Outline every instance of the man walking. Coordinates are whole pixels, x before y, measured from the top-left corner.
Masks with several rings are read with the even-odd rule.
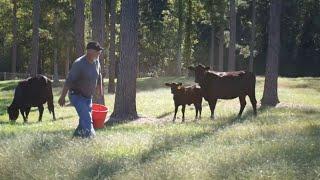
[[[86,50],[86,54],[78,58],[73,64],[66,79],[61,95],[58,101],[60,106],[65,106],[65,96],[69,90],[69,98],[72,104],[75,108],[79,117],[79,123],[74,133],[74,136],[83,137],[95,137],[95,132],[92,125],[92,114],[91,116],[92,108],[92,99],[97,87],[97,91],[101,96],[102,92],[102,80],[101,69],[99,61],[99,57],[103,49],[98,42],[91,41],[87,45]]]

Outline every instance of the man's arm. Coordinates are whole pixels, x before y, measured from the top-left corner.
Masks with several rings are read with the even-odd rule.
[[[68,91],[72,85],[78,78],[80,73],[80,69],[79,64],[75,63],[74,62],[71,68],[69,74],[68,72],[68,77],[67,77],[62,90],[60,97],[58,101],[59,105],[61,106],[65,105],[65,97]]]
[[[59,99],[58,102],[60,106],[64,106],[65,104],[65,97],[69,89],[67,85],[65,84],[64,83],[63,90],[62,91]]]
[[[103,79],[101,73],[100,73],[97,85],[96,89],[97,87],[96,91],[97,90],[99,96],[102,95],[103,95],[103,90],[102,81]]]

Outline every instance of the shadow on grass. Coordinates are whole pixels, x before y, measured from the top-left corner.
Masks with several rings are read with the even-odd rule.
[[[107,177],[110,177],[118,172],[123,170],[125,167],[125,161],[120,158],[121,159],[116,159],[105,161],[107,160],[99,159],[99,160],[95,162],[90,164],[89,166],[82,169],[78,175],[78,178],[75,179],[110,179]]]
[[[38,158],[42,157],[46,157],[50,152],[54,150],[61,149],[67,146],[72,146],[69,143],[73,138],[72,134],[74,130],[61,130],[57,131],[53,131],[47,132],[35,133],[33,141],[30,143],[28,149],[33,153],[29,154]]]
[[[151,148],[142,154],[132,158],[125,156],[118,158],[110,160],[100,160],[89,166],[82,169],[79,174],[79,178],[87,177],[89,179],[108,179],[117,173],[125,171],[128,167],[125,166],[132,163],[131,167],[138,163],[141,164],[147,163],[151,161],[158,160],[156,159],[161,158],[163,153],[166,153],[182,146],[191,144],[196,143],[200,144],[202,139],[213,133],[209,132],[201,132],[203,133],[194,134],[190,136],[186,135],[158,135],[154,140]]]
[[[319,138],[320,136],[320,127],[310,126],[305,128],[300,132],[288,139],[285,137],[282,139],[276,138],[278,139],[264,139],[264,141],[249,148],[254,149],[251,153],[241,153],[244,155],[239,158],[232,158],[232,151],[230,154],[230,159],[235,159],[230,162],[221,163],[215,168],[217,171],[212,173],[212,179],[230,179],[230,177],[236,177],[242,179],[251,179],[247,176],[250,172],[263,178],[259,172],[261,167],[272,168],[270,169],[264,169],[264,176],[273,179],[277,177],[276,179],[292,179],[293,176],[296,179],[318,179],[319,175],[317,171],[320,164],[320,150]],[[287,166],[282,166],[284,161]],[[247,173],[237,174],[240,172],[245,172]]]
[[[213,135],[213,132],[209,131],[204,131],[204,132],[193,134],[190,136],[185,135],[181,136],[182,135],[177,134],[177,136],[171,136],[165,135],[164,137],[160,136],[153,141],[153,144],[151,148],[146,152],[142,154],[140,161],[140,163],[146,163],[157,159],[162,157],[162,154],[165,152],[171,151],[177,148],[187,145],[192,145],[196,146],[201,143],[201,139],[203,139],[211,135]]]
[[[163,118],[172,114],[174,114],[174,109],[173,111],[165,112],[157,116],[156,118],[159,119]],[[193,113],[194,111],[194,116],[196,112],[195,113],[195,109],[193,105],[189,105],[191,106],[186,106],[186,109],[190,109],[188,107],[192,108]],[[177,117],[179,115],[181,115],[182,118],[182,114],[181,109],[183,107],[179,106],[179,109],[177,113]],[[207,107],[208,105],[207,103],[203,105],[202,108]],[[173,116],[172,117],[173,119]]]
[[[301,78],[295,79],[294,78],[292,79],[289,80],[295,82],[295,83],[291,85],[292,84],[288,85],[289,88],[306,89],[313,89],[319,92],[320,92],[320,86],[319,84],[320,78],[303,78],[299,79]]]
[[[155,161],[164,155],[181,147],[190,145],[195,146],[200,145],[202,139],[214,135],[217,129],[222,129],[236,123],[241,123],[253,116],[253,111],[248,109],[241,118],[228,117],[226,121],[220,123],[215,125],[215,128],[211,129],[209,128],[200,133],[188,135],[175,134],[173,135],[159,134],[154,140],[151,148],[141,154],[136,160],[129,158],[131,163],[136,163],[135,161],[137,160],[140,165],[150,162]],[[122,162],[127,161],[128,157],[123,156],[113,161],[99,161],[87,168],[84,168],[79,175],[79,177],[86,175],[90,178],[109,178],[117,173],[121,171],[126,171],[127,167]],[[273,157],[269,157],[275,159],[278,157],[282,157],[290,163],[294,164],[294,162],[304,160],[299,166],[306,168],[308,162],[317,157],[319,157],[320,153],[314,149],[311,154],[304,156],[301,151],[301,147],[292,147],[296,145],[294,143],[289,146],[286,144],[283,148],[274,150],[272,146],[267,148],[262,152]],[[246,170],[251,168],[252,166],[258,166],[268,161],[264,160],[260,160],[261,157],[255,156],[250,157],[251,153],[248,157],[244,157],[240,160],[235,162],[224,164],[218,167],[217,171],[221,171],[218,175],[219,178],[225,178],[230,177],[228,173],[233,174],[235,169]],[[302,113],[313,114],[319,113],[317,110],[288,108],[277,108],[275,110],[298,110]],[[308,129],[310,136],[318,138],[320,135],[320,128],[313,126]],[[258,116],[267,111],[273,109],[272,107],[260,107],[258,110]],[[114,130],[117,130],[132,131],[131,127],[122,128]],[[239,164],[243,164],[247,165],[243,167],[239,167]],[[206,126],[210,125],[210,123],[200,125]],[[217,177],[217,174],[214,174],[213,177]],[[315,148],[319,150],[319,147]]]

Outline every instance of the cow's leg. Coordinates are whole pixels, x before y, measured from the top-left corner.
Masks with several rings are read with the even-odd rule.
[[[202,107],[202,97],[199,103],[199,119],[201,119]]]
[[[175,121],[177,112],[178,110],[178,105],[175,105],[175,113],[173,119],[173,123]]]
[[[202,108],[202,104],[200,102],[199,107],[199,119],[201,119]]]
[[[27,119],[25,115],[25,109],[24,108],[20,108],[20,112],[23,117],[24,123],[28,122],[27,121]]]
[[[256,107],[257,105],[257,101],[254,93],[253,95],[249,95],[250,100],[253,108],[254,114],[256,117],[257,115],[257,111]]]
[[[194,105],[196,112],[195,120],[196,119],[198,118],[198,106],[196,102]]]
[[[214,112],[217,101],[217,99],[213,99],[212,101],[209,101],[209,104],[211,112],[211,119],[214,119]]]
[[[28,117],[31,107],[27,107],[25,112],[26,118],[27,120],[28,118]]]
[[[240,118],[244,109],[246,105],[246,102],[245,97],[247,96],[241,96],[239,97],[241,108],[240,106],[240,110],[238,116]]]
[[[185,109],[186,105],[182,105],[182,116],[183,114],[182,118],[182,122],[186,121],[185,120]]]
[[[38,107],[39,113],[39,121],[38,119],[39,122],[42,121],[42,117],[44,109],[43,105],[39,105]]]

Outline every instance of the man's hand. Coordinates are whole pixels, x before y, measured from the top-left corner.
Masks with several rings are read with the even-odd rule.
[[[58,101],[58,102],[60,106],[64,106],[65,104],[65,97],[67,93],[69,88],[65,85],[64,84],[63,89],[61,93],[61,95]]]
[[[65,104],[65,97],[60,96],[59,100],[58,101],[58,102],[60,106],[64,106]]]

